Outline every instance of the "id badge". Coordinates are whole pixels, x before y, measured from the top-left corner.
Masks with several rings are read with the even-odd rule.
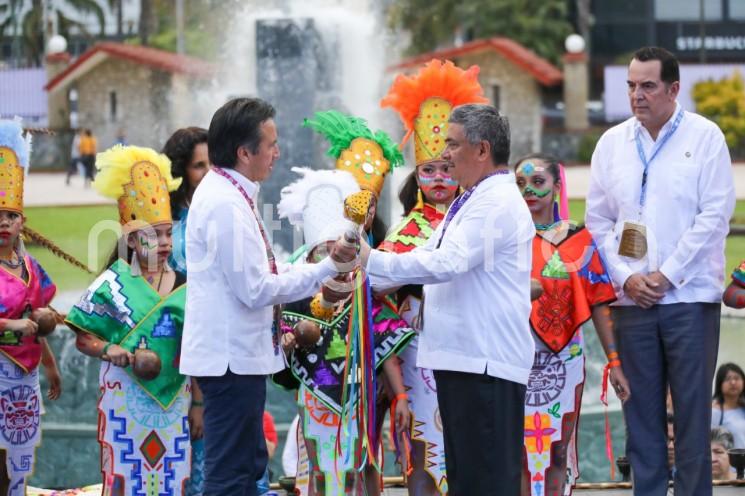
[[[619,255],[635,259],[641,259],[647,254],[647,248],[646,225],[637,222],[625,221],[618,250]]]

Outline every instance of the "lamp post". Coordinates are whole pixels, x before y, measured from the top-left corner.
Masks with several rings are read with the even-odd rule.
[[[51,81],[69,66],[70,56],[67,52],[67,40],[62,36],[58,34],[54,34],[48,38],[45,47],[45,62],[47,81]],[[69,104],[65,92],[59,91],[53,91],[48,93],[47,98],[47,109],[48,127],[56,129],[63,129],[67,127],[69,123]]]
[[[588,89],[588,59],[585,49],[586,44],[584,38],[578,34],[570,34],[565,41],[566,53],[563,58],[563,72],[564,76],[563,87],[563,93],[565,108],[564,120],[566,129],[570,131],[584,131],[590,126],[587,113]]]

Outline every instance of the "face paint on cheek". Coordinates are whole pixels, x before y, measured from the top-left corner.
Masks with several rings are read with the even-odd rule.
[[[551,190],[551,189],[542,190],[536,189],[529,185],[526,185],[523,191],[523,196],[525,196],[529,193],[532,193],[535,197],[539,198],[543,198],[550,194]]]
[[[434,191],[436,186],[449,192],[456,191],[458,187],[458,183],[453,179],[450,176],[442,177],[442,182],[435,183],[435,177],[423,177],[419,176],[420,187],[424,194],[428,194]]]
[[[151,241],[149,237],[145,235],[138,233],[138,242],[140,246],[140,257],[146,257],[157,249],[158,245],[157,241]]]

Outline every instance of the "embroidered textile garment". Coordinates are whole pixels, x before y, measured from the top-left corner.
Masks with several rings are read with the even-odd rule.
[[[412,441],[419,441],[425,445],[423,467],[430,476],[440,494],[447,494],[448,488],[445,467],[444,441],[442,431],[442,422],[440,418],[434,376],[430,369],[417,367],[416,360],[419,343],[418,333],[399,355],[404,385],[408,395],[412,419],[410,434]],[[425,244],[444,217],[444,213],[425,203],[423,209],[413,209],[379,246],[379,250],[404,253]],[[419,330],[418,319],[422,300],[407,290],[406,295],[398,306],[398,313],[414,329]]]
[[[532,305],[530,320],[533,333],[553,351],[557,352],[564,348],[580,326],[591,317],[592,306],[615,301],[616,297],[610,279],[588,230],[584,228],[570,227],[565,239],[555,245],[539,234],[533,240],[533,267],[531,277],[541,282],[543,293]]]
[[[8,496],[21,496],[25,494],[26,484],[34,469],[35,449],[41,442],[40,412],[42,397],[39,384],[38,366],[27,373],[6,355],[0,355],[0,448],[6,452],[6,468],[10,481]]]
[[[98,440],[101,446],[101,469],[103,473],[104,494],[111,494],[115,489],[125,495],[160,496],[181,496],[184,492],[190,473],[191,450],[188,413],[191,402],[191,390],[189,381],[182,383],[171,405],[165,410],[140,387],[124,369],[102,361],[99,379],[100,399],[98,406]]]
[[[26,255],[23,259],[28,277],[28,281],[23,281],[0,265],[0,318],[13,319],[19,319],[32,310],[47,306],[56,293],[56,287],[44,270],[32,256]],[[9,331],[0,331],[0,352],[20,367],[27,373],[37,367],[41,358],[41,346],[35,337],[26,336],[20,337]]]
[[[134,376],[130,367],[124,369],[144,390],[166,410],[174,400],[186,379],[178,370],[178,366],[186,292],[186,285],[180,284],[164,298],[141,277],[132,275],[130,266],[120,258],[93,282],[79,302],[74,305],[67,317],[66,321],[82,331],[92,334],[106,341],[115,343],[133,352],[139,347],[145,347],[157,353],[161,361],[161,371],[154,380],[142,380]]]

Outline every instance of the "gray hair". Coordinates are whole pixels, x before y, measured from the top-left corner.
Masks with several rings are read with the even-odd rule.
[[[734,439],[732,434],[726,429],[722,427],[717,427],[712,429],[711,428],[710,439],[710,443],[716,443],[720,444],[727,450],[733,449],[734,443]]]
[[[494,106],[482,104],[466,104],[457,107],[452,111],[449,122],[463,126],[466,139],[471,145],[476,145],[483,141],[487,141],[490,145],[492,159],[495,165],[508,164],[510,152],[510,129],[507,117],[501,115]]]

